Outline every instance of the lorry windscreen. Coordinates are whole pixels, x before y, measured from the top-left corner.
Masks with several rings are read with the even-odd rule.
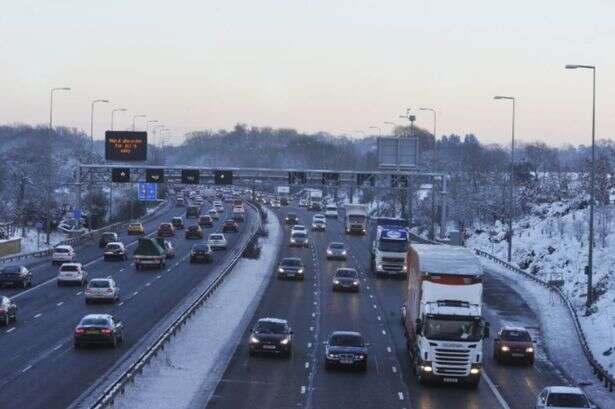
[[[406,252],[408,248],[407,241],[401,240],[380,240],[378,244],[378,250],[385,252]]]
[[[361,223],[365,222],[365,216],[359,215],[350,215],[349,214],[348,219],[351,223]]]
[[[424,325],[423,330],[425,337],[431,340],[448,341],[471,342],[479,341],[482,337],[482,327],[479,321],[471,320],[448,320],[433,318],[427,318]]]

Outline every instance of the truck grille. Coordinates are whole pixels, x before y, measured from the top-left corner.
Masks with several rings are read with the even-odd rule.
[[[436,348],[435,351],[434,372],[439,375],[467,376],[469,373],[470,361],[470,351],[463,349],[454,349]]]
[[[390,257],[382,257],[383,264],[384,263],[404,263],[405,259],[404,258]]]

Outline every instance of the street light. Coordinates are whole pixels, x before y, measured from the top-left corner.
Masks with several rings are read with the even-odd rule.
[[[160,121],[157,120],[147,120],[146,123],[146,133],[149,131],[149,127],[150,123],[156,123]]]
[[[513,233],[512,228],[512,223],[514,208],[514,164],[515,142],[515,125],[516,105],[516,101],[515,97],[505,96],[495,96],[494,100],[507,100],[512,101],[512,131],[511,154],[510,184],[509,201],[509,209],[508,232],[508,251],[507,260],[510,264],[512,253],[512,237]]]
[[[113,109],[111,112],[111,123],[110,130],[114,131],[114,116],[115,112],[124,112],[128,110],[124,108],[116,108],[118,109]]]
[[[135,122],[136,118],[145,118],[146,116],[147,115],[140,114],[138,115],[133,115],[132,126],[133,133],[135,130]]]
[[[433,134],[434,138],[433,155],[432,162],[433,160],[433,165],[434,172],[437,168],[437,151],[436,147],[437,143],[437,131],[436,133],[437,115],[436,110],[432,108],[422,107],[418,109],[421,111],[429,111],[433,113]],[[435,199],[435,177],[432,181],[431,213],[431,217],[430,238],[433,240],[435,237],[435,206],[436,208]],[[445,226],[442,226],[442,233]]]
[[[53,123],[53,98],[54,92],[59,91],[69,91],[72,89],[69,87],[58,87],[56,88],[51,88],[50,93],[50,114],[49,125],[47,153],[48,162],[51,167],[47,173],[48,178],[47,195],[47,225],[46,244],[50,244],[51,220],[51,189],[53,168],[52,159],[52,146],[53,146],[51,141],[52,137]]]
[[[110,101],[106,99],[96,99],[91,102],[91,123],[90,136],[91,140],[90,153],[90,162],[92,161],[93,151],[93,143],[94,145],[93,137],[94,117],[94,107],[96,103],[107,103]]]
[[[593,78],[592,116],[592,134],[591,163],[591,176],[590,199],[589,241],[588,261],[587,270],[587,291],[586,308],[590,308],[593,300],[592,291],[593,265],[594,226],[594,209],[595,175],[595,122],[596,100],[596,67],[589,65],[574,65],[565,65],[565,69],[588,69],[592,70]]]

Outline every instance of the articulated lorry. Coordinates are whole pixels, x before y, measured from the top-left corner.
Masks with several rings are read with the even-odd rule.
[[[481,264],[469,249],[461,247],[445,245],[422,245],[414,244],[408,251],[409,278],[406,299],[402,307],[402,317],[409,355],[419,383],[438,382],[457,384],[464,383],[474,387],[478,385],[481,376],[484,356],[483,340],[489,337],[489,324],[482,316],[482,304],[483,292]]]
[[[356,234],[365,235],[367,230],[368,215],[367,206],[362,204],[347,204],[343,207],[345,208],[345,234]]]

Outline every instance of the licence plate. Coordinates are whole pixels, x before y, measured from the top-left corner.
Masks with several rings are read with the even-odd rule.
[[[271,350],[276,349],[276,346],[274,345],[263,345],[263,349],[266,349]]]
[[[295,273],[287,273],[287,276],[290,277],[294,277],[295,275]]]
[[[342,358],[341,360],[340,358],[340,363],[345,364],[351,364],[353,363],[353,359],[351,358]]]
[[[86,334],[99,334],[99,331],[97,330],[88,330],[87,329]]]
[[[524,354],[520,353],[512,353],[511,355],[514,357],[524,357]]]
[[[450,383],[457,383],[458,381],[458,379],[457,378],[453,378],[445,377],[444,379],[443,377],[443,382]]]

